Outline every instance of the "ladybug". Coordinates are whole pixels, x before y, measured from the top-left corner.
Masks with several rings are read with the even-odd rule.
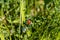
[[[29,25],[31,24],[31,20],[29,18],[27,21],[28,26]]]

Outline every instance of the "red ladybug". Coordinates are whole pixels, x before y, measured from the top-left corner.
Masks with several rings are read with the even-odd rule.
[[[31,20],[29,18],[27,21],[28,26],[29,25],[31,24]]]

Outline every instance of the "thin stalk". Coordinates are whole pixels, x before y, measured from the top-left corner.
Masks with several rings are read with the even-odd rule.
[[[25,8],[26,4],[25,6],[25,0],[20,0],[20,19],[19,30],[19,35],[20,35],[21,31],[20,30],[21,30],[21,26],[24,26],[23,22],[25,21]],[[21,40],[20,37],[20,36],[19,36],[19,40]]]
[[[26,3],[25,5],[25,0],[20,0],[20,15],[21,19],[20,17],[21,21],[20,20],[22,27],[23,25],[24,20],[25,22],[25,9]]]

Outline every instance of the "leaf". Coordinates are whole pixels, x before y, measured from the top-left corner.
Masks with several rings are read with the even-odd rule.
[[[16,19],[12,22],[15,23],[19,23],[20,19]]]
[[[28,30],[27,33],[28,37],[32,36],[31,35],[31,31]]]
[[[6,40],[4,38],[4,34],[2,33],[0,33],[0,36],[1,40]]]
[[[56,40],[59,40],[60,38],[60,33],[59,31],[57,37],[56,35]]]

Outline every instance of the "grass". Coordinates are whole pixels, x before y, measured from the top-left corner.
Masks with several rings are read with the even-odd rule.
[[[0,0],[0,39],[3,40],[60,40],[60,3],[59,5],[60,1],[58,0],[49,0],[51,1],[45,0]],[[29,25],[27,21],[29,20],[29,18],[31,23]]]

